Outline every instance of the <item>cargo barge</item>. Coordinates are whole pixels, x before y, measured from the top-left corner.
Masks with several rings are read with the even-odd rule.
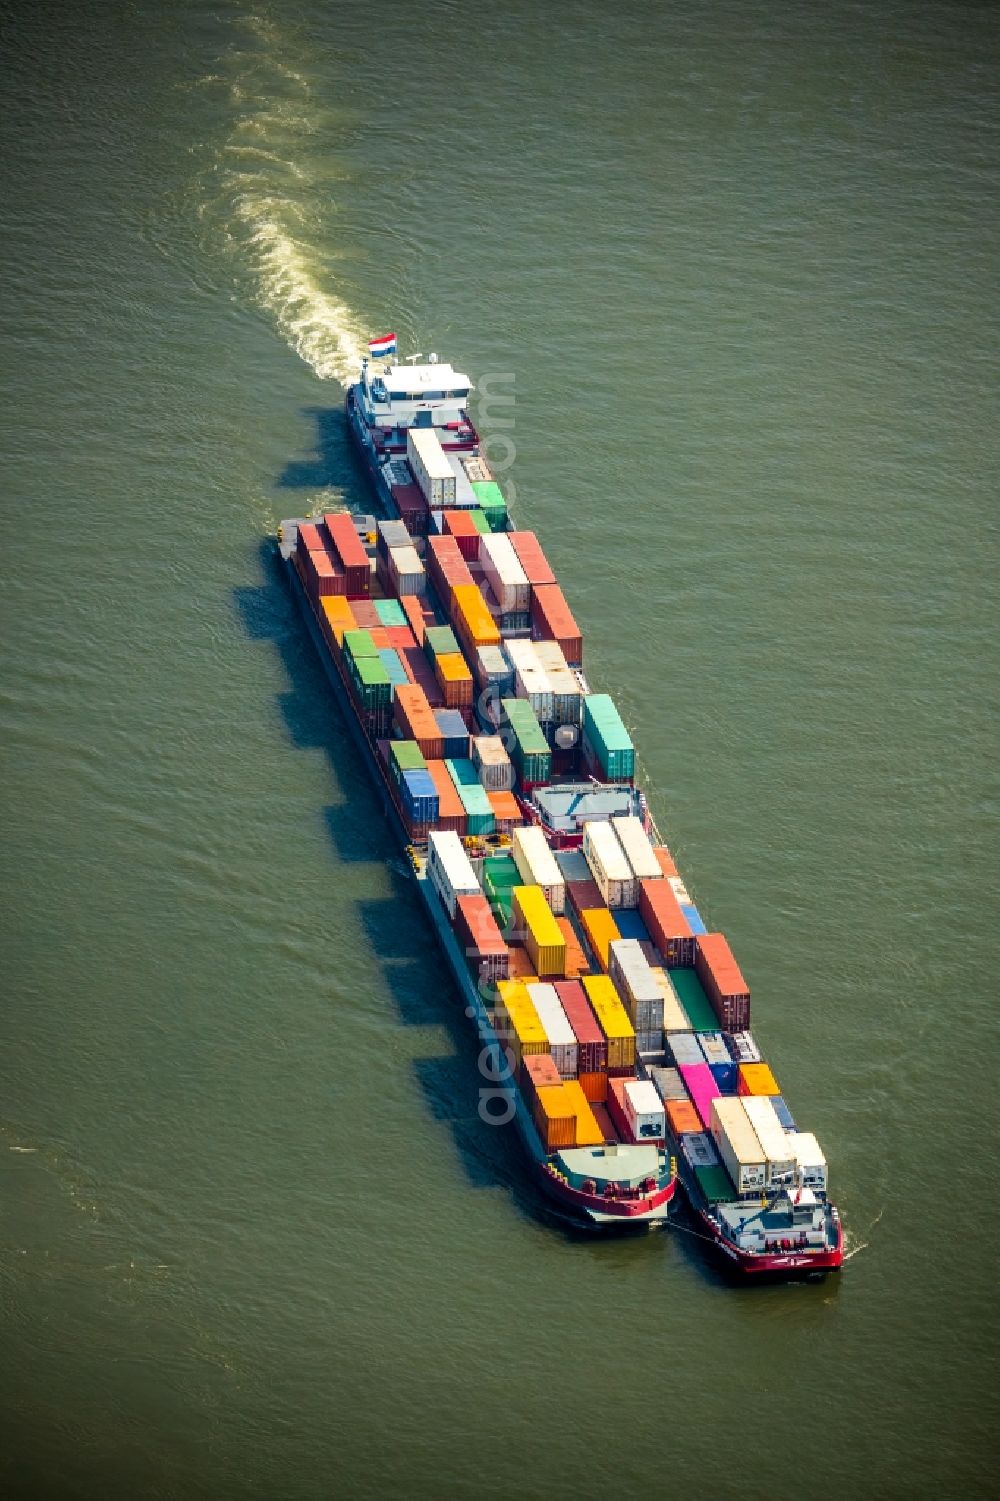
[[[377,514],[332,513],[282,522],[278,542],[305,619],[395,833],[479,1039],[482,1118],[516,1127],[539,1187],[573,1220],[599,1230],[663,1225],[682,1184],[699,1232],[739,1274],[790,1276],[825,1272],[843,1262],[843,1235],[816,1137],[799,1132],[749,1029],[749,991],[722,935],[707,932],[637,784],[634,745],[610,695],[592,691],[583,669],[583,637],[535,533],[515,529],[467,408],[473,383],[450,365],[375,359],[394,352],[394,340],[377,341],[345,399],[348,427],[370,475]]]

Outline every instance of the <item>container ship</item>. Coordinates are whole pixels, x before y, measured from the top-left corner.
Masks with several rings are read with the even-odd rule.
[[[514,526],[470,415],[471,380],[435,356],[397,363],[394,336],[375,342],[346,398],[346,422],[372,482],[372,513],[339,512],[282,521],[278,544],[307,625],[396,835],[480,1043],[481,1116],[517,1131],[536,1182],[564,1216],[599,1231],[664,1225],[684,1190],[694,1228],[733,1271],[750,1276],[821,1275],[843,1262],[843,1234],[820,1144],[797,1124],[750,1032],[750,990],[722,933],[707,931],[637,783],[635,747],[610,694],[592,690],[585,674],[582,634],[536,534]]]

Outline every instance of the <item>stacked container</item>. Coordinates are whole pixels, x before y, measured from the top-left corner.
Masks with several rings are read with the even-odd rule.
[[[737,1093],[742,1096],[756,1095],[761,1096],[777,1096],[781,1092],[777,1081],[769,1065],[763,1062],[738,1065]]]
[[[728,942],[722,934],[698,935],[695,941],[695,969],[724,1030],[732,1032],[748,1029],[750,1023],[750,993],[749,988],[731,952]]]
[[[428,840],[429,849],[427,867],[429,876],[439,894],[450,918],[454,921],[457,907],[458,895],[480,895],[480,887],[474,871],[458,835],[451,831],[431,830]]]
[[[467,822],[465,809],[443,760],[432,760],[427,762],[426,768],[434,784],[439,800],[439,814],[435,822],[440,829],[454,832],[461,837],[467,833]]]
[[[439,798],[432,778],[426,769],[407,770],[402,773],[399,784],[400,796],[409,834],[411,838],[429,829],[439,818]]]
[[[430,536],[428,540],[427,562],[428,576],[449,615],[452,613],[454,588],[474,586],[471,573],[454,538],[443,536]]]
[[[536,1088],[537,1114],[535,1120],[545,1150],[549,1153],[568,1148],[601,1145],[604,1138],[590,1105],[576,1080],[565,1080],[557,1087],[541,1087]]]
[[[421,427],[411,426],[407,431],[407,460],[417,482],[431,509],[441,509],[454,505],[456,497],[456,476],[443,450],[437,433],[433,427]]]
[[[661,989],[654,976],[638,941],[624,938],[610,943],[609,958],[609,974],[620,994],[637,1035],[637,1047],[640,1053],[659,1052],[663,1044],[663,998]]]
[[[638,885],[610,823],[606,821],[587,821],[583,828],[583,851],[605,904],[610,908],[636,906],[639,896]]]
[[[566,944],[540,887],[532,885],[517,885],[512,890],[513,921],[516,928],[524,931],[526,949],[535,966],[535,971],[539,978],[565,977]]]
[[[691,1023],[678,996],[674,985],[666,971],[662,967],[653,965],[651,971],[660,987],[664,1005],[663,1030],[667,1038],[674,1034],[691,1031]]]
[[[591,971],[591,966],[583,947],[569,918],[565,916],[558,916],[556,920],[566,941],[566,979],[576,979]]]
[[[469,750],[469,736],[468,729],[460,712],[453,708],[432,710],[442,739],[445,759],[467,758]]]
[[[555,989],[576,1038],[578,1047],[578,1076],[586,1097],[593,1102],[602,1103],[605,1097],[608,1054],[607,1041],[588,1002],[583,988],[578,980],[555,981]]]
[[[346,581],[343,571],[329,552],[321,550],[299,552],[300,569],[308,596],[314,602],[322,598],[338,596],[346,596]]]
[[[446,767],[454,783],[465,812],[467,821],[467,832],[471,835],[486,836],[494,831],[493,810],[486,793],[471,762],[465,759],[446,760]]]
[[[760,1194],[765,1189],[767,1176],[766,1157],[741,1101],[737,1097],[727,1096],[713,1100],[710,1123],[712,1137],[739,1195]]]
[[[650,840],[641,820],[637,816],[613,817],[611,823],[635,877],[639,880],[650,879],[662,879],[662,874]]]
[[[388,557],[388,586],[397,598],[402,595],[419,596],[426,592],[427,582],[424,567],[414,547],[411,544],[403,547],[395,547],[390,549]]]
[[[426,759],[443,759],[443,738],[424,690],[420,685],[413,683],[396,688],[393,703],[393,718],[402,736],[417,741]]]
[[[767,1181],[769,1188],[782,1186],[793,1182],[795,1168],[795,1155],[769,1097],[751,1096],[743,1099],[742,1104],[767,1160]]]
[[[612,982],[607,976],[584,976],[581,982],[588,1001],[607,1043],[607,1069],[610,1076],[630,1075],[634,1073],[636,1061],[636,1042],[634,1029]]]
[[[478,560],[478,553],[480,532],[473,518],[472,512],[465,510],[447,510],[443,512],[442,521],[446,533],[454,538],[467,562],[474,562]]]
[[[604,906],[577,908],[586,938],[598,962],[605,971],[609,967],[610,945],[621,936],[611,912]],[[571,898],[575,905],[579,894],[575,886],[569,888]],[[599,897],[600,893],[594,887],[595,895]]]
[[[828,1169],[825,1157],[814,1134],[796,1131],[788,1133],[787,1137],[789,1149],[794,1155],[796,1166],[796,1178],[803,1185],[824,1193],[828,1192]]]
[[[708,1065],[703,1061],[693,1065],[681,1065],[679,1070],[686,1089],[697,1111],[704,1128],[709,1129],[713,1103],[720,1094],[717,1084]]]
[[[460,652],[450,654],[439,654],[434,661],[435,677],[441,690],[445,705],[449,708],[471,708],[473,704],[473,677],[464,657]]]
[[[698,1040],[706,1061],[709,1065],[721,1093],[732,1094],[737,1092],[737,1066],[730,1054],[722,1033],[700,1033]]]
[[[472,759],[483,786],[491,791],[512,791],[514,786],[514,768],[501,737],[497,736],[477,736],[472,738]]]
[[[497,833],[511,836],[515,827],[522,823],[522,813],[516,798],[512,792],[504,790],[495,791],[488,790],[487,795],[493,814]]]
[[[500,632],[488,610],[480,590],[473,584],[455,586],[451,592],[451,618],[460,641],[468,655],[472,656],[479,647],[500,644]]]
[[[738,1064],[747,1063],[760,1063],[761,1055],[752,1034],[748,1031],[727,1034],[727,1041],[731,1055]]]
[[[455,933],[475,974],[491,984],[508,977],[509,951],[496,923],[486,897],[481,894],[464,894],[456,897]]]
[[[513,668],[501,646],[484,646],[477,649],[474,656],[475,677],[480,688],[491,690],[500,699],[513,695],[514,681]]]
[[[526,825],[514,830],[512,838],[512,852],[514,861],[523,882],[527,885],[540,887],[552,912],[557,915],[565,912],[565,883],[557,863],[541,828],[535,825]]]
[[[490,533],[479,537],[479,562],[503,615],[522,614],[529,610],[531,589],[524,571],[508,536],[503,533]]]
[[[578,679],[568,665],[560,645],[553,641],[540,641],[532,643],[536,659],[548,678],[553,696],[554,719],[556,723],[579,728],[582,720],[583,693]]]
[[[371,585],[371,568],[368,556],[351,516],[346,513],[328,513],[322,518],[331,549],[344,572],[346,583],[347,598],[363,598],[369,596]]]
[[[551,983],[539,981],[527,984],[528,992],[546,1034],[549,1044],[549,1052],[562,1078],[575,1078],[578,1071],[578,1045],[575,1033],[567,1017],[555,988]]]
[[[676,1068],[653,1066],[648,1069],[649,1075],[665,1104],[670,1101],[687,1101],[688,1096],[679,1072]]]
[[[610,781],[631,782],[635,773],[635,751],[631,740],[610,697],[606,694],[592,694],[585,697],[583,707],[583,724],[585,748],[589,753],[592,761],[605,779]]]
[[[582,634],[568,606],[559,584],[553,582],[532,588],[531,607],[532,634],[536,640],[550,640],[558,643],[570,665],[581,666],[583,658]]]
[[[514,736],[514,743],[511,753],[521,786],[526,790],[536,785],[548,782],[551,775],[552,754],[536,717],[530,706],[525,700],[516,698],[504,698],[501,705],[503,713]]]
[[[357,629],[357,622],[350,603],[344,596],[322,597],[318,602],[321,631],[329,649],[336,655],[341,649],[346,631]]]
[[[609,1080],[607,1102],[612,1121],[627,1141],[638,1143],[649,1142],[657,1143],[664,1141],[666,1129],[666,1117],[663,1103],[651,1081],[619,1077]]]
[[[639,910],[653,942],[664,956],[669,966],[680,966],[692,964],[694,956],[694,938],[667,881],[660,879],[642,880],[639,884]]]
[[[555,584],[555,576],[551,569],[534,532],[526,531],[512,531],[507,534],[529,583],[534,591],[540,586]]]
[[[509,639],[505,643],[505,650],[513,665],[516,696],[529,704],[540,723],[551,723],[555,718],[555,694],[549,677],[539,660],[533,643],[527,640]]]

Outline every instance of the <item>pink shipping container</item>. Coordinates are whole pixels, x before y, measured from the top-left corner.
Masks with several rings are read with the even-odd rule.
[[[307,590],[311,597],[345,596],[347,587],[344,571],[330,554],[322,550],[306,553],[302,563],[302,568]]]
[[[556,583],[556,578],[542,550],[535,533],[530,531],[512,531],[507,534],[530,585],[534,587]]]
[[[577,980],[555,981],[555,989],[578,1042],[579,1073],[603,1073],[607,1066],[607,1041],[591,1009],[582,986]]]
[[[652,940],[670,965],[689,966],[694,963],[694,938],[689,924],[666,879],[645,879],[640,882],[639,912]]]
[[[706,1130],[711,1130],[712,1100],[722,1096],[708,1063],[693,1065],[681,1066],[679,1070],[682,1080]]]
[[[352,519],[347,513],[330,513],[323,516],[323,521],[331,549],[337,557],[347,577],[347,598],[364,597],[370,593],[370,568],[368,556]]]

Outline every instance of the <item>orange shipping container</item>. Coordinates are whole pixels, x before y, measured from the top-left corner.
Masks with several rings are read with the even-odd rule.
[[[497,791],[487,790],[487,796],[493,811],[498,832],[509,833],[513,827],[524,822],[520,807],[514,794],[508,791]]]
[[[479,539],[480,533],[469,512],[460,510],[445,510],[442,518],[446,533],[455,539],[462,554],[467,562],[476,562],[478,558]]]
[[[610,943],[619,939],[621,935],[614,918],[606,906],[581,911],[579,915],[588,941],[602,968],[606,970],[608,965]]]
[[[518,979],[528,983],[537,981],[533,963],[522,944],[509,943],[509,974],[511,979]]]
[[[720,933],[698,934],[695,943],[694,963],[697,974],[722,1025],[723,1030],[734,1032],[747,1029],[750,1025],[750,989],[733,956],[726,938]]]
[[[573,1102],[567,1094],[564,1084],[538,1087],[535,1091],[536,1122],[545,1152],[550,1153],[562,1148],[573,1148],[576,1144],[577,1115]]]
[[[640,883],[639,912],[653,941],[669,965],[679,966],[690,965],[694,959],[694,940],[690,926],[667,879],[643,879]]]
[[[319,601],[323,633],[329,644],[340,650],[345,632],[357,628],[355,616],[350,603],[345,596],[323,596]]]
[[[741,1064],[739,1068],[737,1093],[742,1096],[748,1095],[763,1096],[776,1096],[780,1094],[780,1089],[771,1069],[766,1063]]]
[[[585,1094],[578,1080],[570,1079],[563,1082],[563,1088],[574,1112],[576,1120],[575,1144],[579,1147],[602,1145],[604,1140],[603,1132],[596,1119]]]
[[[539,585],[532,589],[531,602],[532,636],[537,640],[555,640],[561,647],[568,663],[572,666],[581,666],[583,656],[582,634],[557,583]]]
[[[424,607],[418,596],[410,595],[402,595],[399,601],[415,638],[416,645],[422,647],[424,640],[425,625],[424,616]]]
[[[677,867],[669,850],[666,846],[657,846],[653,850],[664,878],[678,877]]]
[[[393,716],[404,737],[416,740],[426,760],[444,760],[444,742],[423,688],[418,683],[397,685],[393,700]]]
[[[673,1133],[677,1136],[689,1133],[701,1133],[704,1128],[695,1106],[688,1100],[670,1100],[665,1102],[666,1113]]]
[[[574,979],[590,972],[590,966],[583,948],[569,919],[565,917],[557,917],[556,921],[566,941],[566,979]]]
[[[439,797],[439,820],[442,826],[447,820],[447,826],[462,834],[466,832],[467,816],[459,795],[443,759],[427,760],[426,767],[433,781]],[[455,821],[460,821],[461,828],[455,828]]]
[[[608,1080],[605,1072],[579,1074],[578,1079],[585,1096],[592,1103],[604,1103],[607,1096]]]
[[[460,653],[447,653],[436,657],[434,663],[434,671],[443,695],[445,706],[449,708],[471,707],[473,700],[473,678],[465,659]]]

